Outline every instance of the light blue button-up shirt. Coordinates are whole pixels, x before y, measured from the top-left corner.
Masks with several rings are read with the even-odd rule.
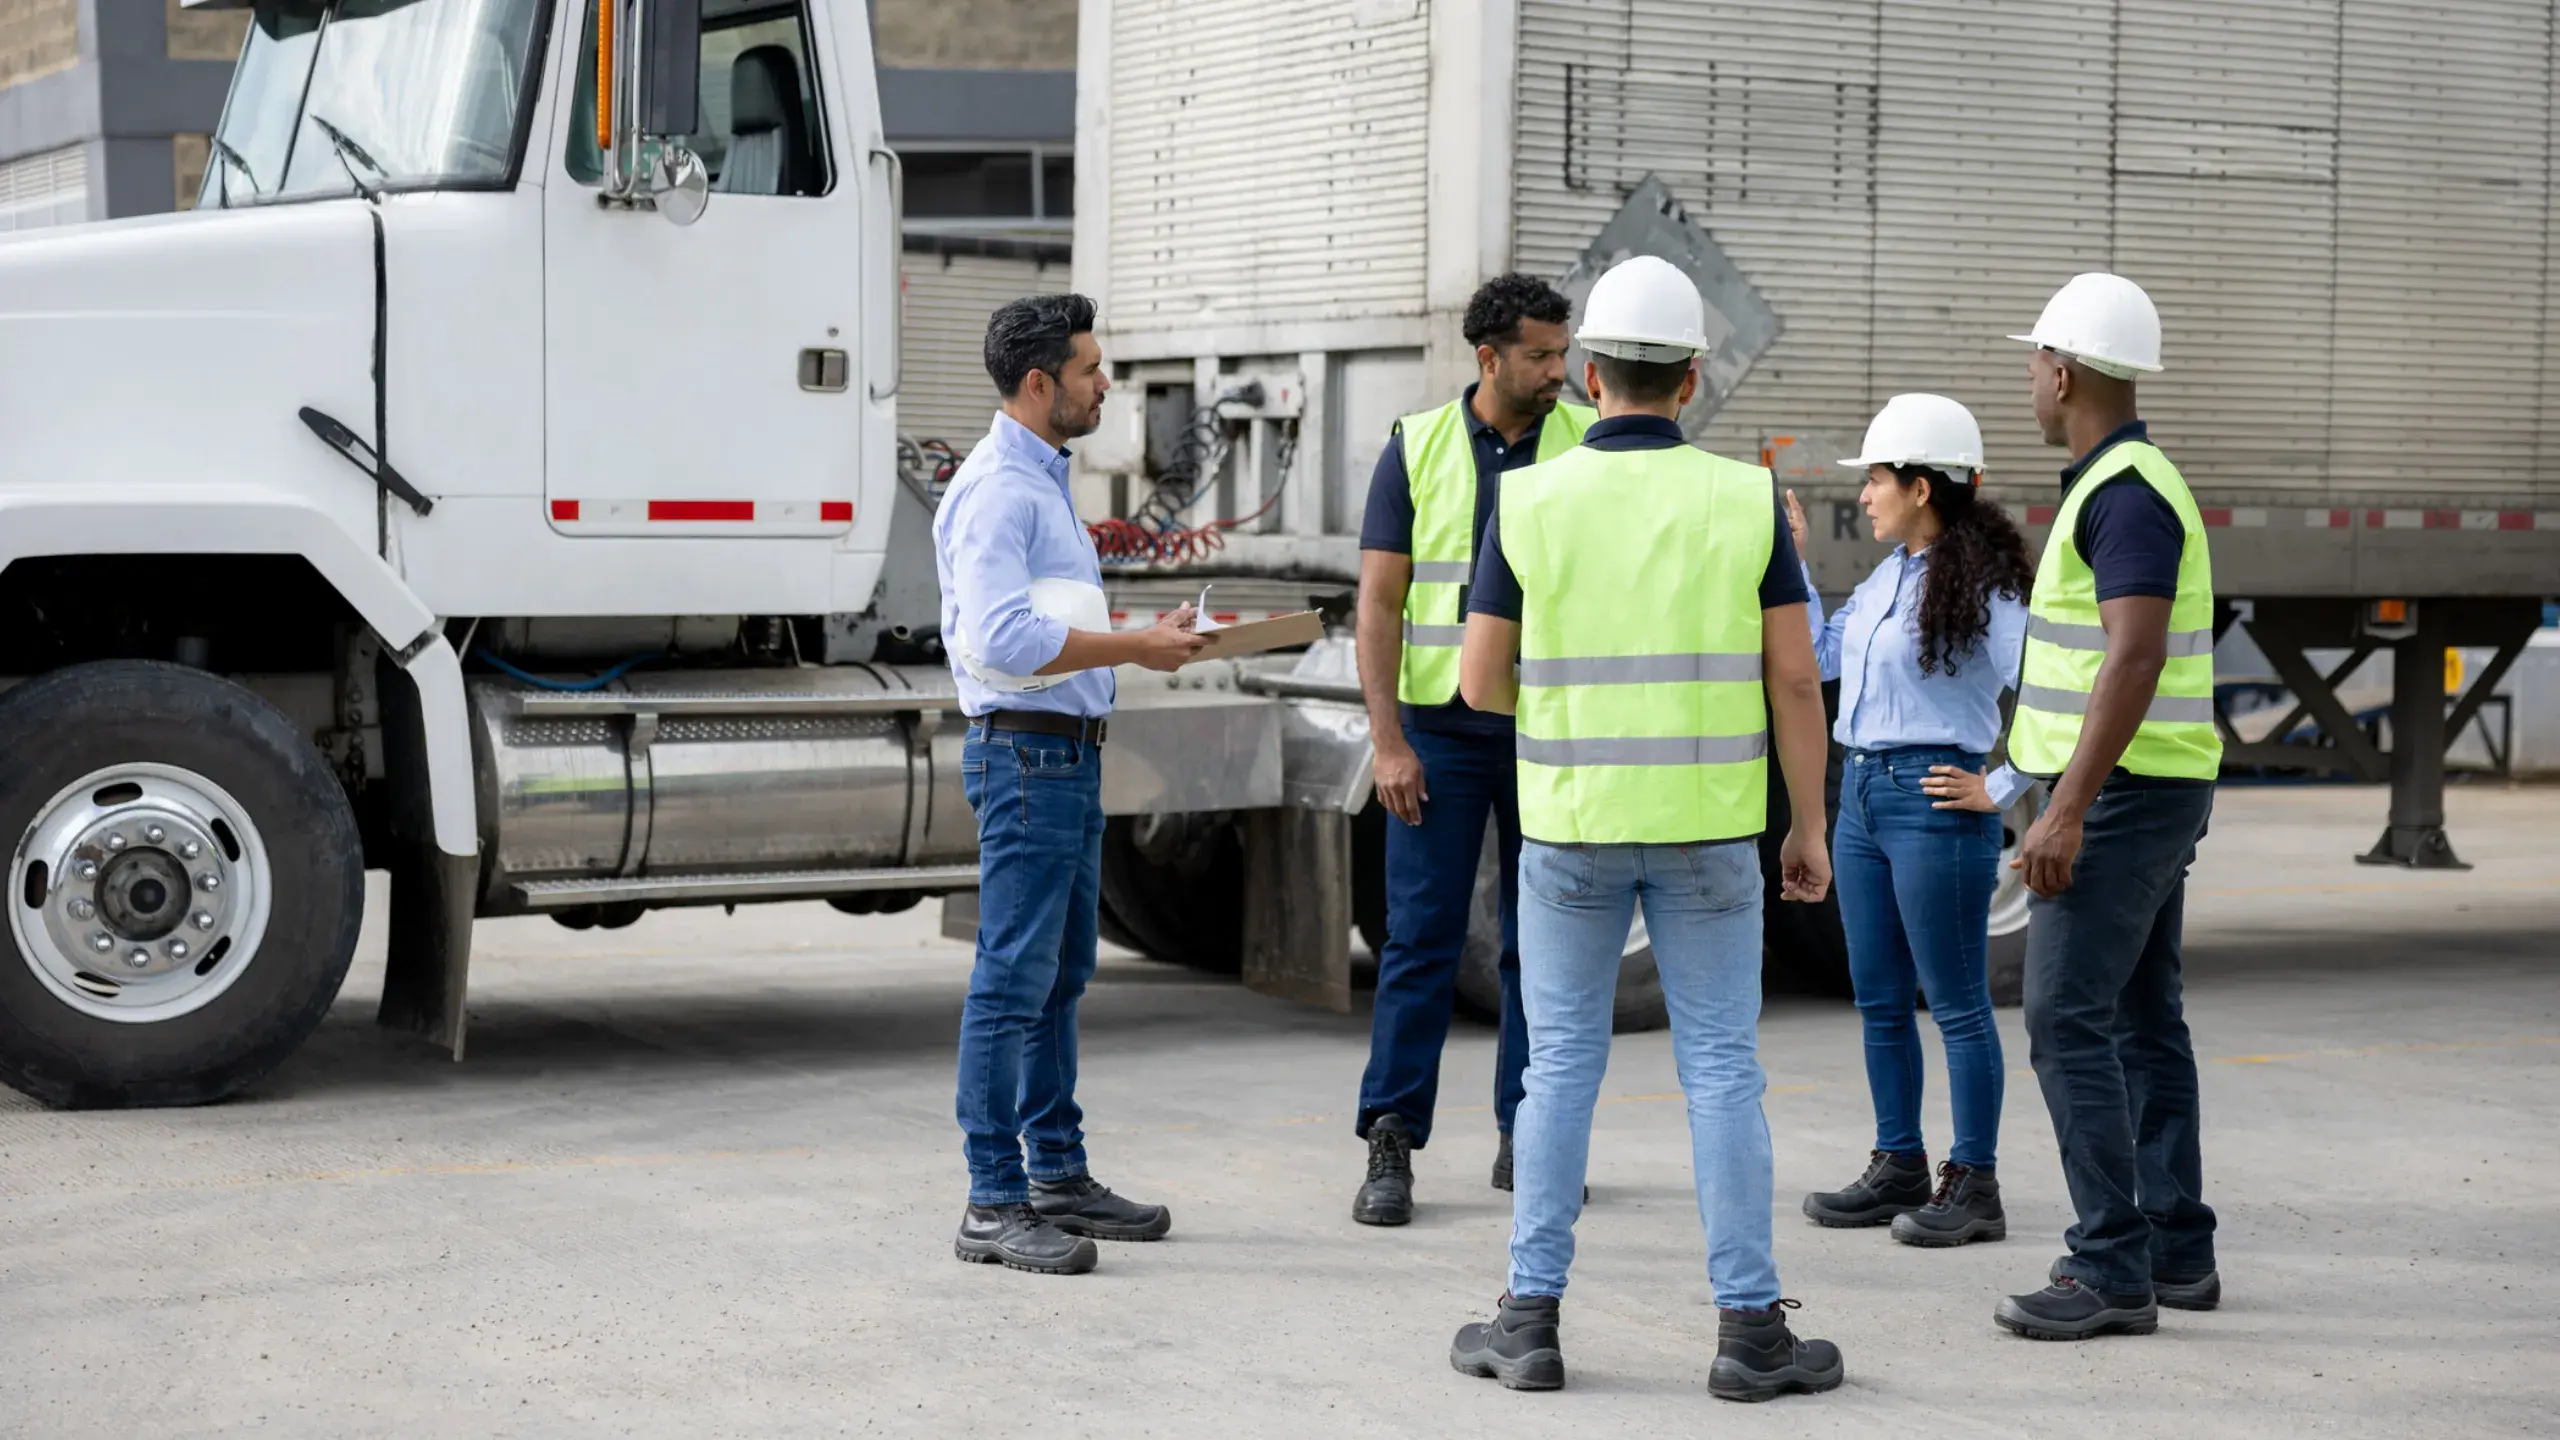
[[[1944,664],[1928,675],[1921,672],[1917,613],[1929,556],[1897,546],[1828,618],[1812,606],[1816,655],[1823,679],[1841,681],[1834,739],[1852,749],[1879,750],[1913,746],[1949,746],[1980,754],[1990,753],[2001,732],[2000,694],[2018,683],[2028,613],[2022,600],[1992,595],[1987,633],[1951,675]],[[1986,779],[1991,800],[2005,809],[2033,783],[2005,765]]]
[[[1086,527],[1074,513],[1068,481],[1068,452],[1052,447],[1009,416],[998,413],[987,436],[964,460],[939,506],[933,529],[942,599],[942,632],[964,711],[974,717],[999,709],[1047,711],[1096,718],[1108,715],[1115,699],[1115,677],[1108,666],[1079,672],[1048,688],[1024,692],[996,691],[968,673],[959,658],[964,646],[982,665],[1002,674],[1029,677],[1060,656],[1069,630],[1065,622],[1033,612],[1029,591],[1035,579],[1067,579],[1100,586],[1099,558]]]

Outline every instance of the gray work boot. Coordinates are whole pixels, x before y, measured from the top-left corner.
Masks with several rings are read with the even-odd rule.
[[[1888,1224],[1898,1216],[1927,1205],[1932,1194],[1926,1155],[1898,1156],[1880,1150],[1871,1152],[1869,1164],[1859,1179],[1841,1191],[1808,1193],[1802,1204],[1803,1213],[1817,1224],[1833,1228],[1853,1228]]]
[[[1450,1353],[1453,1369],[1482,1378],[1495,1378],[1508,1389],[1556,1390],[1565,1384],[1559,1329],[1560,1300],[1552,1296],[1515,1297],[1505,1294],[1491,1322],[1469,1323],[1458,1330]]]
[[[1797,1308],[1797,1301],[1783,1300],[1763,1311],[1720,1309],[1719,1314],[1719,1347],[1710,1369],[1709,1390],[1716,1398],[1745,1402],[1765,1401],[1787,1393],[1815,1393],[1836,1388],[1844,1379],[1845,1367],[1838,1347],[1828,1340],[1796,1338],[1786,1323],[1785,1310]]]

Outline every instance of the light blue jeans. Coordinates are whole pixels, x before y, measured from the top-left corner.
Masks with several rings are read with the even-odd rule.
[[[1766,1082],[1755,1051],[1761,987],[1763,881],[1753,841],[1692,845],[1550,845],[1531,840],[1523,845],[1519,888],[1522,991],[1530,1037],[1526,1092],[1515,1119],[1515,1211],[1509,1290],[1516,1296],[1562,1296],[1572,1259],[1594,1114],[1611,1044],[1614,994],[1633,914],[1641,902],[1668,1005],[1676,1066],[1687,1103],[1698,1206],[1707,1237],[1707,1269],[1716,1304],[1725,1309],[1766,1309],[1781,1297],[1772,1251],[1772,1150],[1761,1102]]]

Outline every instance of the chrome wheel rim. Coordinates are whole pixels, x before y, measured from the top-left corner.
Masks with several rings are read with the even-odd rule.
[[[262,837],[243,806],[210,779],[178,767],[132,762],[100,770],[63,789],[39,811],[12,856],[9,907],[12,934],[24,962],[55,997],[86,1016],[122,1023],[152,1023],[177,1018],[209,1004],[232,985],[253,961],[271,912],[271,875]]]

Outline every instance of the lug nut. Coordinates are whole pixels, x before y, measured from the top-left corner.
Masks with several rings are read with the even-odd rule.
[[[197,884],[200,890],[207,893],[217,892],[221,887],[221,878],[216,872],[207,872],[198,877]]]
[[[190,952],[190,947],[182,940],[172,939],[165,944],[168,955],[174,960],[182,961],[187,958]]]
[[[73,869],[76,878],[85,881],[96,879],[100,869],[94,860],[84,858],[75,862]]]
[[[109,952],[114,948],[115,942],[112,936],[104,932],[95,932],[90,938],[89,943],[91,948],[95,951],[102,954]]]
[[[94,918],[95,910],[94,904],[85,898],[74,898],[68,903],[67,911],[74,920],[84,921]]]
[[[155,845],[162,843],[166,838],[166,832],[164,828],[157,824],[146,825],[142,833],[146,842]]]
[[[203,847],[198,841],[192,839],[182,840],[177,848],[180,858],[188,860],[193,860],[201,856]]]
[[[128,842],[121,832],[110,832],[103,839],[103,846],[111,852],[120,852],[127,847]]]
[[[212,931],[217,923],[216,917],[211,911],[197,911],[192,918],[192,923],[197,930],[208,932]]]
[[[138,970],[147,968],[153,963],[153,958],[148,950],[137,947],[129,952],[125,958],[129,967]]]

